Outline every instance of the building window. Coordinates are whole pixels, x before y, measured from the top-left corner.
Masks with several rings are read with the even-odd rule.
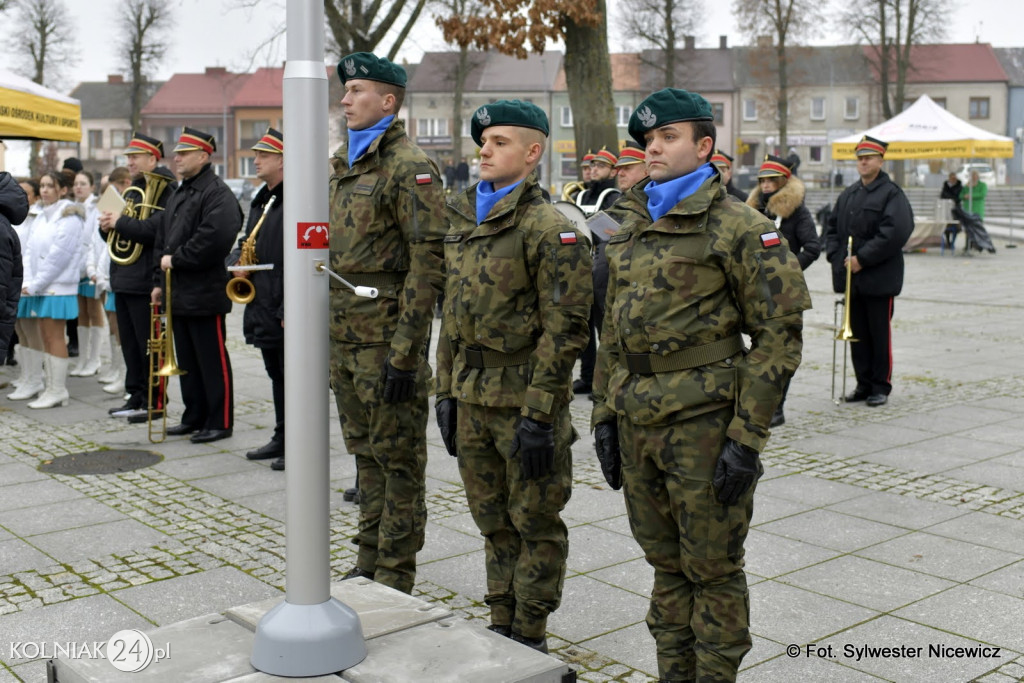
[[[970,98],[969,103],[969,119],[989,119],[989,109],[990,99],[987,97],[982,98]]]
[[[746,150],[741,154],[740,165],[747,166],[758,166],[762,160],[760,157],[759,150],[760,143],[755,141],[743,141]]]
[[[855,120],[859,118],[859,97],[853,96],[846,96],[845,101],[844,118],[848,120]]]
[[[627,106],[616,106],[617,120],[617,127],[627,127],[632,113],[631,107]]]
[[[238,167],[239,173],[239,177],[256,177],[255,157],[240,157]]]
[[[813,162],[822,162],[822,146],[809,146],[809,152],[810,160]]]
[[[757,104],[755,99],[744,99],[743,104],[743,121],[757,121]]]
[[[724,103],[711,103],[712,110],[713,114],[713,122],[717,125],[724,125]]]
[[[88,144],[91,156],[94,151],[103,148],[103,130],[92,129],[94,130],[88,130]]]
[[[120,148],[127,147],[131,139],[131,130],[113,130],[110,132],[111,146],[113,148]]]
[[[240,148],[251,148],[263,135],[267,130],[270,125],[270,120],[243,120],[239,122],[240,132]]]
[[[438,118],[432,119],[422,118],[417,120],[417,137],[440,137],[448,135],[448,119],[444,118]]]
[[[568,178],[575,179],[579,176],[579,172],[575,153],[563,153],[560,158],[560,176],[563,178]]]
[[[571,107],[565,106],[560,107],[560,121],[562,127],[573,127],[573,120]]]
[[[825,97],[815,97],[811,98],[810,115],[810,120],[815,121],[820,121],[825,119]]]
[[[947,97],[936,97],[932,98],[935,103],[943,109],[947,109]]]

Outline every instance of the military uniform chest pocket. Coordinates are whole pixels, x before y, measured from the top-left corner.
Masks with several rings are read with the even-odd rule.
[[[656,271],[664,278],[666,288],[677,296],[681,296],[694,302],[722,290],[726,285],[724,272],[706,257],[706,240],[701,237],[686,237],[672,241],[662,249],[656,251],[654,258]]]

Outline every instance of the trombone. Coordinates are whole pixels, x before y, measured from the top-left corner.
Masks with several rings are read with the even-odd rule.
[[[166,310],[162,315],[159,311],[159,304],[151,302],[151,335],[147,346],[150,357],[150,368],[148,384],[149,399],[147,413],[147,425],[149,442],[159,443],[165,440],[167,419],[165,383],[167,377],[188,374],[177,366],[174,352],[171,307],[171,273],[169,268],[165,273],[165,292]],[[154,390],[163,398],[161,408],[154,408]],[[163,412],[158,427],[154,419],[154,412]],[[161,317],[165,318],[165,324],[161,326]]]
[[[845,400],[846,392],[847,360],[848,342],[858,342],[854,337],[851,326],[850,303],[852,299],[852,267],[851,263],[853,239],[852,235],[848,237],[845,292],[843,298],[835,301],[833,327],[838,330],[833,342],[832,363],[832,384],[831,393],[832,401],[836,405]],[[835,396],[836,352],[836,345],[839,341],[843,342],[842,385],[842,391],[839,398]],[[843,324],[840,330],[837,325],[838,310],[841,305],[843,309]]]
[[[228,269],[233,271],[244,270],[258,264],[258,259],[255,254],[255,242],[259,231],[276,198],[275,195],[271,195],[263,208],[262,214],[248,237],[243,243],[239,260],[237,264]],[[226,284],[226,294],[233,303],[246,304],[252,301],[255,295],[255,287],[249,279],[242,277],[234,277]]]

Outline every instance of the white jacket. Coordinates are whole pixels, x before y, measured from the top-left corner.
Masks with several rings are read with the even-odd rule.
[[[32,275],[26,253],[26,247],[31,228],[36,218],[41,212],[43,207],[38,201],[29,207],[29,212],[24,222],[18,225],[12,226],[19,239],[21,247],[23,266],[23,283],[28,283]]]
[[[109,258],[107,245],[98,228],[98,211],[95,206],[95,202],[88,202],[84,205],[86,210],[86,218],[84,224],[82,255],[82,276],[96,283],[98,291],[104,291],[109,290]],[[103,257],[107,255],[107,262],[103,263]]]
[[[84,209],[70,200],[63,199],[43,209],[31,226],[26,244],[23,246],[26,275],[24,282],[30,296],[49,295],[77,295],[81,268],[81,239],[84,220]]]

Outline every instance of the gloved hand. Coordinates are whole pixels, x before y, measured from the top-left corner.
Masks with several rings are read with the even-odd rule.
[[[749,488],[760,475],[759,453],[748,447],[732,440],[727,440],[722,452],[719,457],[713,478],[713,485],[717,492],[717,500],[726,505],[732,505],[736,503],[741,495]]]
[[[383,401],[391,404],[409,401],[414,398],[416,391],[416,370],[405,371],[395,368],[389,360],[385,361],[384,376]]]
[[[614,491],[622,488],[621,464],[621,456],[618,439],[618,431],[616,421],[598,423],[594,428],[596,453],[601,466],[602,471],[607,482]]]
[[[530,418],[524,417],[517,424],[510,457],[519,451],[522,468],[525,479],[529,480],[541,478],[553,470],[554,460],[554,442],[553,425],[539,422]]]
[[[456,445],[457,403],[456,399],[452,398],[444,398],[436,401],[435,408],[435,412],[437,423],[448,453],[453,457],[457,456]]]

